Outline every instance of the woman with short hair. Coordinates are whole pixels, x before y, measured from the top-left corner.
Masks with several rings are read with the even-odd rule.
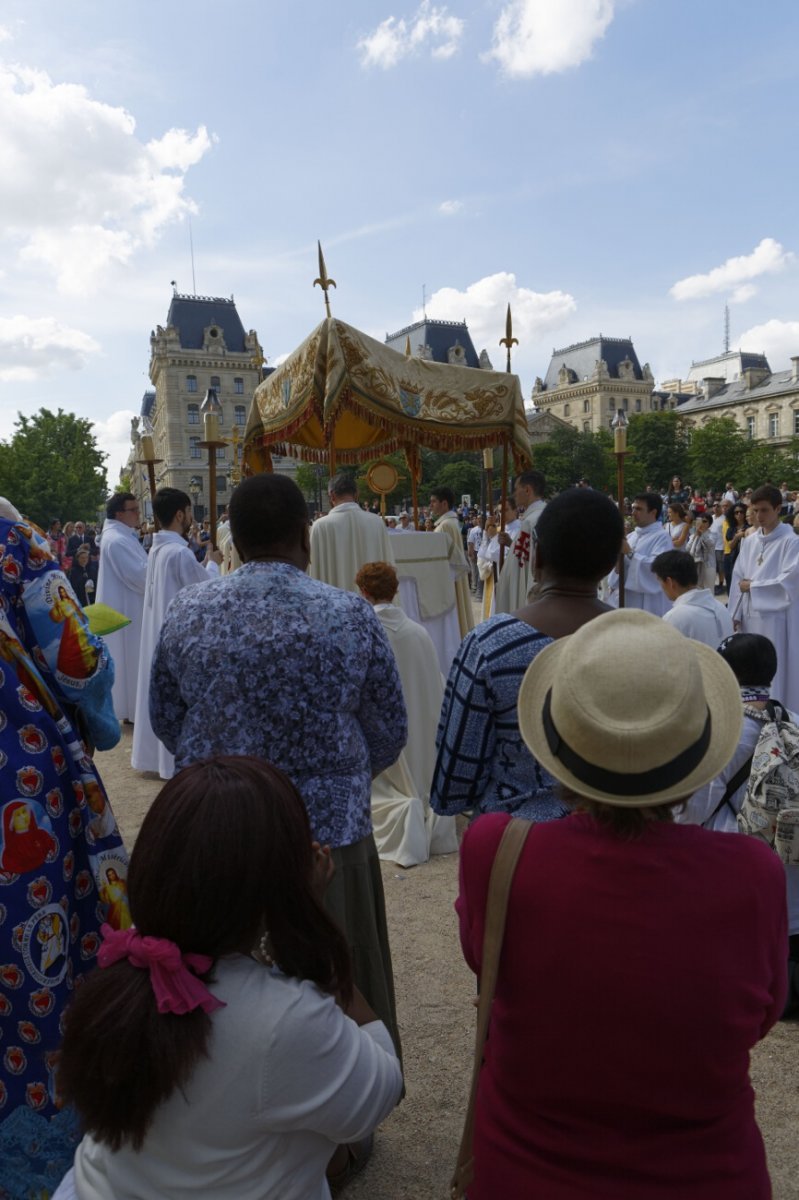
[[[786,994],[786,916],[784,868],[764,843],[673,823],[672,810],[719,773],[738,745],[742,705],[736,678],[718,653],[641,610],[623,609],[605,615],[542,650],[526,672],[519,696],[519,723],[524,741],[537,762],[558,782],[573,811],[566,819],[531,827],[511,883],[502,951],[478,1092],[473,1144],[475,1172],[468,1199],[593,1200],[769,1200],[772,1191],[748,1073],[750,1052],[779,1017]],[[470,826],[462,840],[459,915],[464,957],[475,973],[481,970],[490,869],[510,817],[493,813]]]

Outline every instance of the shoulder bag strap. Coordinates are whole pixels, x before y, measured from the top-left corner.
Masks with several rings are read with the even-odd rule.
[[[732,797],[750,776],[754,755],[751,755],[743,764],[729,782],[721,799],[711,814],[702,824],[703,829],[709,827],[725,805],[729,805],[733,815],[737,817],[737,814],[731,803]]]
[[[473,1156],[472,1149],[476,1096],[504,936],[508,898],[517,863],[533,822],[512,817],[504,831],[492,867],[489,883],[480,977],[480,984],[473,1070],[469,1098],[455,1171],[451,1180],[450,1195],[453,1200],[463,1197],[473,1175]]]

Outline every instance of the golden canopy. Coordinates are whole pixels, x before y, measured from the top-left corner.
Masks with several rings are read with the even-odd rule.
[[[338,319],[328,318],[256,389],[245,435],[244,458],[250,470],[257,472],[271,467],[271,453],[291,454],[310,461],[348,464],[369,460],[400,448],[416,460],[419,446],[450,452],[505,445],[512,451],[518,470],[532,459],[519,377],[512,374],[448,365],[405,356]]]

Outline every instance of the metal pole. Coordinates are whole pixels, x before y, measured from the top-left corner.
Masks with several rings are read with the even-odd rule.
[[[505,512],[507,501],[508,469],[508,439],[506,434],[503,439],[503,455],[502,476],[500,529],[503,533],[505,529]],[[502,570],[504,559],[504,546],[500,541],[499,569]]]
[[[617,491],[619,511],[624,523],[624,462],[626,451],[615,452],[617,467]],[[618,598],[619,608],[625,608],[625,573],[626,559],[623,549],[620,549],[617,567],[617,572],[619,577]]]

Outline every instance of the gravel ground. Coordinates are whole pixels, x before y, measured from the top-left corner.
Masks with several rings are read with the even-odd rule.
[[[448,854],[410,871],[382,863],[404,1051],[407,1098],[378,1131],[372,1161],[345,1193],[354,1200],[444,1200],[449,1174],[457,1151],[471,1065],[474,1023],[473,980],[460,955],[453,904],[457,885],[457,856]],[[766,1143],[776,1200],[799,1198],[799,1022],[779,1023],[753,1053],[752,1076],[758,1099],[758,1115]],[[124,726],[122,743],[114,750],[96,757],[126,843],[131,848],[144,815],[160,785],[130,769],[131,727]]]

